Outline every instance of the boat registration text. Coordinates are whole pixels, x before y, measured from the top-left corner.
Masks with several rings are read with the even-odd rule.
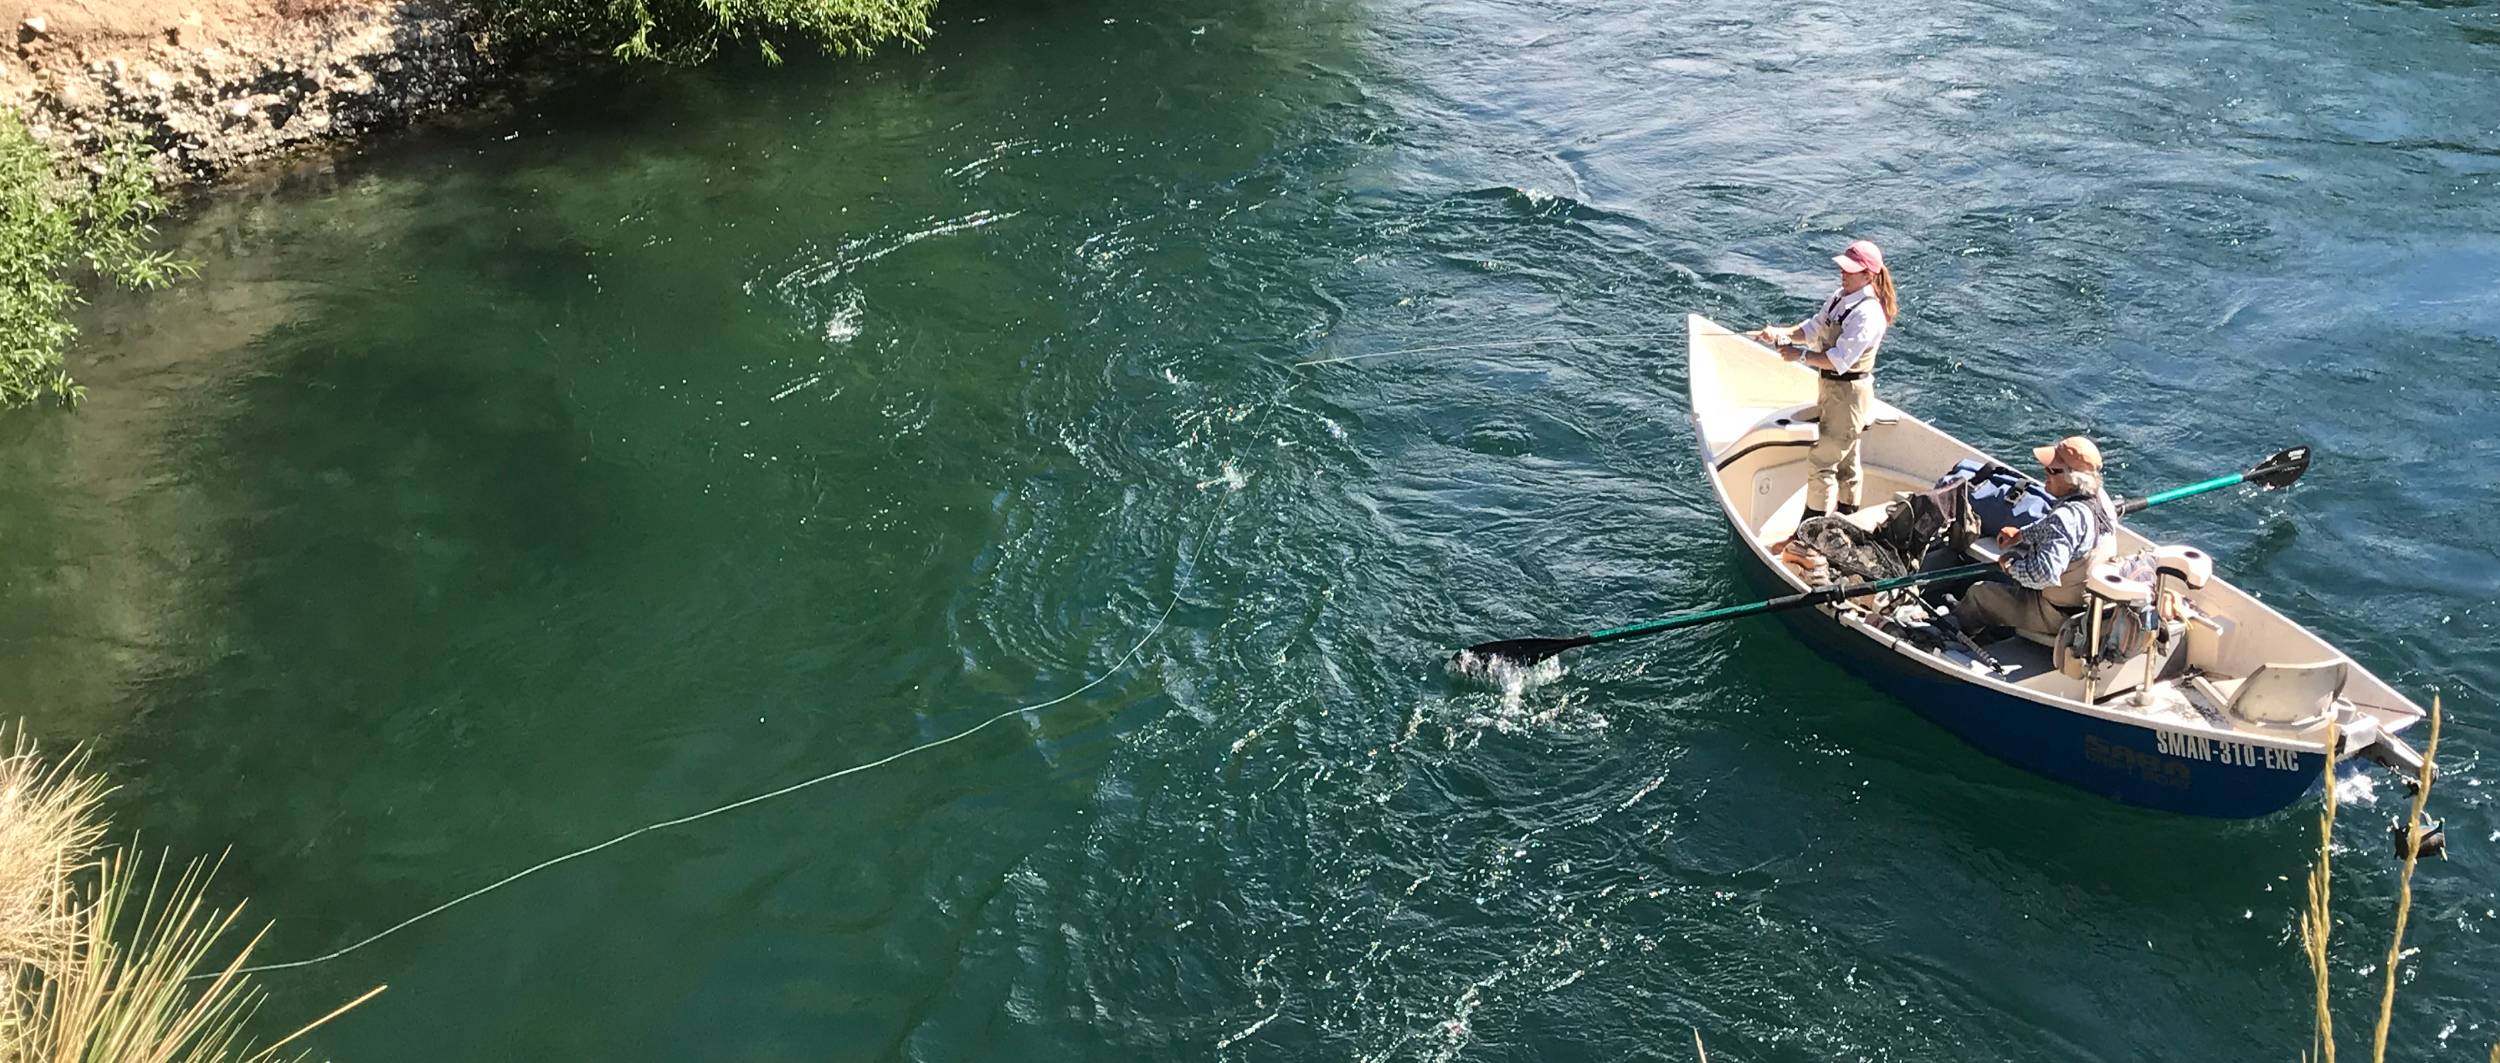
[[[2298,752],[2266,746],[2156,730],[2158,752],[2183,759],[2245,767],[2260,767],[2284,771],[2302,771]]]

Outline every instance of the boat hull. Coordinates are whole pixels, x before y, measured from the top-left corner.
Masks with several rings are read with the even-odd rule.
[[[2323,754],[2218,740],[2066,710],[1944,675],[1847,626],[1824,608],[1786,610],[1776,615],[1806,646],[1972,746],[2014,766],[2085,791],[2146,808],[2210,817],[2243,818],[2267,815],[2297,803],[2319,784],[2326,761]],[[1793,593],[1795,588],[1746,544],[1740,533],[1736,540],[1739,565],[1766,597]]]

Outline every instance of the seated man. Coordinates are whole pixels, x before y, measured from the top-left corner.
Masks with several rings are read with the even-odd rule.
[[[2057,500],[2046,515],[2021,529],[2007,527],[1996,530],[1996,541],[2003,550],[1998,561],[2015,583],[1984,582],[1973,585],[1955,607],[1954,620],[1965,631],[1976,632],[1993,627],[2008,627],[2053,640],[2067,617],[2085,605],[2084,585],[2091,563],[2116,557],[2118,518],[2114,504],[2104,495],[2100,478],[2102,459],[2097,447],[2089,438],[2074,436],[2033,451],[2047,472],[2046,489]]]

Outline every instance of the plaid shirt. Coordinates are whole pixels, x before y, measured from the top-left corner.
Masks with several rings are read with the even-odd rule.
[[[2019,585],[2036,590],[2056,585],[2069,565],[2087,554],[2103,535],[2113,534],[2117,523],[2115,512],[2104,496],[2096,494],[2062,499],[2045,516],[2022,529],[2016,543],[2004,553],[2007,571]]]

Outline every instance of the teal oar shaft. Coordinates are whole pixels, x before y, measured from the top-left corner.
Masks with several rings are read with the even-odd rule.
[[[1586,638],[1591,643],[1641,635],[1742,617],[1777,612],[1929,583],[1979,576],[1995,569],[1994,563],[1982,562],[1949,569],[1907,575],[1879,581],[1826,587],[1759,602],[1704,611],[1591,632]]]
[[[2152,506],[2244,483],[2253,483],[2268,490],[2281,489],[2298,480],[2305,472],[2310,462],[2311,448],[2305,445],[2285,449],[2244,472],[2177,488],[2124,504],[2119,509],[2120,515],[2130,515]]]
[[[2122,514],[2130,514],[2149,507],[2240,484],[2248,478],[2246,473],[2238,473],[2173,489],[2126,503],[2122,508]]]

